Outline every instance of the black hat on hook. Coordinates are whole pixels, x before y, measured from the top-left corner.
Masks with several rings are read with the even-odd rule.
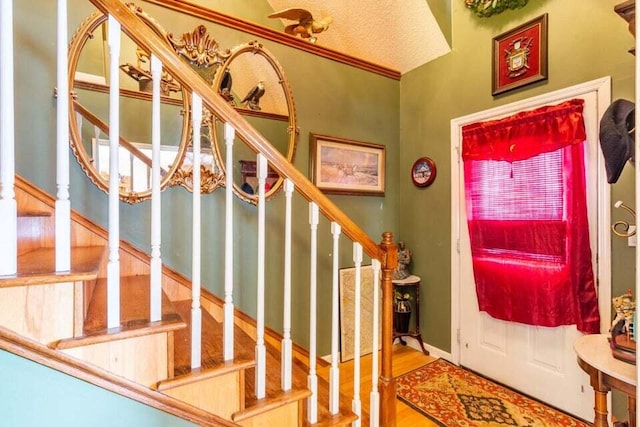
[[[635,140],[635,104],[625,99],[620,99],[613,102],[606,110],[600,122],[600,133],[599,131],[600,144],[605,160],[605,165],[608,183],[616,183],[626,163],[630,159],[634,159]]]

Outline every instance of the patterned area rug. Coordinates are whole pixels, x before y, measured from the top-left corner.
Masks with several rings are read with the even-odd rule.
[[[563,427],[567,426],[586,427],[590,425],[490,381],[467,370],[453,365],[446,361],[439,359],[397,378],[398,398],[426,416],[440,426],[449,427],[501,427],[506,426],[529,427]]]

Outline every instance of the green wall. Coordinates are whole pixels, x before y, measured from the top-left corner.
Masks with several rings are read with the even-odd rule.
[[[191,423],[72,377],[4,351],[0,351],[0,423],[4,426],[21,426],[26,427],[47,425],[53,427],[84,427],[88,425],[95,427],[129,426],[146,427],[169,427],[194,426]]]
[[[452,5],[450,0],[426,0],[441,30],[448,44],[451,45],[452,39],[452,27],[451,29],[452,21],[451,19],[452,15]]]
[[[451,350],[451,266],[450,262],[451,234],[451,156],[450,121],[455,118],[606,76],[612,76],[612,99],[622,98],[633,99],[634,59],[627,51],[634,43],[625,23],[612,9],[618,0],[584,0],[576,3],[563,0],[532,0],[524,9],[510,11],[488,18],[478,18],[464,6],[464,1],[455,0],[452,9],[453,51],[405,75],[401,79],[401,101],[400,164],[399,235],[413,251],[413,272],[421,276],[424,296],[422,300],[421,324],[426,342],[446,351]],[[495,97],[491,95],[492,38],[544,13],[549,14],[548,81],[540,82]],[[633,285],[633,249],[627,248],[621,238],[612,238],[614,295]],[[436,161],[438,174],[433,185],[425,189],[414,188],[407,173],[415,159],[428,155]],[[633,205],[633,167],[627,167],[618,183],[612,186],[612,203],[621,198]],[[612,219],[622,218],[622,213],[612,211]]]

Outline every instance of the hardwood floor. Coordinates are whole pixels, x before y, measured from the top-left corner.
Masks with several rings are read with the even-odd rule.
[[[418,368],[431,361],[436,359],[430,356],[426,356],[421,352],[410,347],[396,344],[393,350],[393,375],[396,377],[410,371]],[[416,411],[399,400],[396,400],[397,427],[433,427],[438,426],[423,415]],[[361,358],[361,373],[360,398],[362,402],[362,409],[368,413],[369,409],[369,394],[371,390],[371,354]],[[340,365],[340,374],[341,392],[346,396],[353,397],[353,360]],[[318,367],[318,375],[328,380],[329,374],[329,367]]]

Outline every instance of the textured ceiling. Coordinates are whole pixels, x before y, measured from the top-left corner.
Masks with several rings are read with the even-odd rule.
[[[403,74],[440,56],[449,52],[450,48],[426,1],[425,0],[267,0],[275,12],[294,7],[306,9],[316,18],[322,19],[329,15],[334,19],[328,30],[317,35],[317,44],[398,71]],[[294,22],[282,19],[283,27]]]

